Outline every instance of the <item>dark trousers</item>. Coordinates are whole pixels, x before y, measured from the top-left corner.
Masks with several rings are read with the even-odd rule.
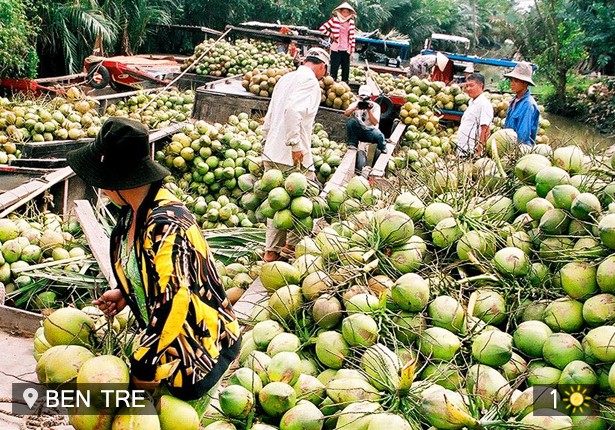
[[[331,51],[331,70],[330,75],[337,81],[338,70],[341,65],[342,73],[341,80],[348,83],[349,79],[350,65],[350,54],[346,51]]]
[[[357,147],[359,141],[372,143],[376,143],[379,150],[386,149],[385,138],[384,134],[376,127],[370,128],[365,128],[359,120],[355,118],[351,118],[346,122],[347,136],[347,140],[348,146]]]

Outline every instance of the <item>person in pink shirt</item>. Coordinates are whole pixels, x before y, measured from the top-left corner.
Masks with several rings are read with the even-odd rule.
[[[348,2],[344,2],[333,10],[333,16],[318,29],[324,35],[332,38],[331,51],[331,66],[330,75],[337,80],[338,75],[338,71],[341,65],[341,81],[349,82],[350,58],[355,49],[355,21],[356,13],[354,9]]]

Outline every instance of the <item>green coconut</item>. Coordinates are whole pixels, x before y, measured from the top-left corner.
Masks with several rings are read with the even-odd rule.
[[[380,401],[381,395],[376,388],[364,379],[354,378],[337,378],[330,381],[326,386],[326,390],[327,396],[333,400],[336,404],[345,405],[360,401]]]
[[[430,291],[429,285],[419,274],[407,273],[402,276],[396,281],[391,290],[392,300],[403,310],[415,312],[423,310],[427,305],[429,301]]]
[[[535,187],[526,185],[525,185],[518,188],[515,192],[513,196],[513,202],[515,209],[519,212],[526,212],[527,203],[538,196],[536,192]]]
[[[504,321],[507,317],[507,309],[506,302],[503,296],[495,291],[487,289],[479,289],[475,291],[476,299],[472,314],[488,324],[498,325]]]
[[[571,417],[574,429],[579,430],[607,430],[608,427],[607,422],[603,417],[597,415],[593,416],[577,415],[572,415]]]
[[[272,210],[277,211],[281,211],[289,206],[291,201],[291,197],[283,187],[277,187],[269,192],[267,199],[268,203]]]
[[[520,249],[524,252],[529,255],[532,250],[532,242],[531,238],[527,232],[523,231],[516,231],[508,236],[506,240],[506,245],[509,247],[515,247]]]
[[[465,316],[464,310],[459,302],[451,296],[442,295],[435,298],[428,306],[428,314],[431,319],[431,322],[434,326],[444,328],[454,333],[459,333],[464,326]]]
[[[601,210],[601,205],[599,200],[594,194],[590,193],[580,193],[574,200],[571,205],[570,210],[573,216],[581,220],[588,221],[595,219]]]
[[[570,220],[567,215],[566,212],[561,209],[550,209],[544,213],[544,215],[540,218],[539,229],[543,232],[547,234],[554,235],[560,235],[566,233],[568,230]]]
[[[378,337],[379,328],[377,322],[370,316],[366,314],[354,313],[343,319],[342,324],[342,334],[346,342],[351,346],[363,346],[368,347],[374,344]]]
[[[95,356],[87,349],[78,345],[57,345],[50,348],[42,354],[36,365],[36,372],[39,382],[53,389],[74,380],[77,376],[80,369],[86,362]]]
[[[421,199],[413,193],[407,192],[403,192],[395,199],[394,209],[401,212],[405,213],[407,215],[415,222],[419,221],[422,217],[425,210],[425,206]]]
[[[426,223],[428,228],[433,229],[442,219],[453,217],[455,212],[451,206],[445,203],[439,202],[429,204],[425,209],[423,217],[424,222]]]
[[[611,293],[615,294],[615,255],[611,255],[603,260],[597,267],[596,278],[597,283],[603,293]]]
[[[160,421],[161,430],[199,430],[199,416],[196,410],[188,403],[170,395],[163,395],[159,400],[156,407]]]
[[[328,274],[323,271],[315,271],[315,272],[308,274],[301,283],[301,290],[303,295],[307,300],[311,301],[316,299],[324,293],[331,289],[333,282]]]
[[[260,279],[265,289],[269,292],[273,292],[282,287],[288,285],[300,283],[300,271],[289,263],[278,261],[272,262],[263,264],[261,268]]]
[[[529,428],[538,428],[546,430],[568,430],[573,428],[572,419],[568,416],[560,413],[554,410],[541,409],[541,410],[532,411],[519,422],[531,427]]]
[[[598,289],[598,285],[596,279],[597,268],[589,263],[581,261],[576,261],[565,264],[559,271],[560,284],[564,291],[571,297],[575,299],[579,299],[588,297],[594,294]]]
[[[390,429],[392,428],[402,430],[412,430],[414,427],[405,419],[398,415],[390,413],[377,413],[372,416],[369,423],[367,430],[371,430]]]
[[[390,392],[394,391],[399,387],[400,379],[399,375],[401,367],[401,362],[395,353],[383,344],[378,343],[366,349],[361,357],[361,367],[368,376],[370,384],[380,390],[386,390]]]
[[[421,410],[431,425],[438,429],[449,429],[454,430],[461,429],[465,427],[472,428],[477,425],[477,421],[471,414],[468,407],[461,394],[457,392],[442,388],[423,392],[420,406]]]
[[[270,296],[268,303],[272,317],[279,320],[287,320],[292,319],[303,305],[303,298],[300,287],[296,285],[288,285],[278,289]]]
[[[299,337],[292,333],[280,333],[273,338],[269,343],[267,347],[267,354],[273,357],[281,352],[294,352],[299,350],[301,343]]]
[[[434,383],[450,390],[458,390],[464,383],[465,379],[461,373],[460,368],[455,363],[447,362],[434,362],[426,365],[421,374],[421,379]]]
[[[291,385],[295,384],[300,374],[301,359],[296,352],[283,351],[272,357],[271,360],[267,366],[267,370],[268,380],[271,382],[283,382]]]
[[[252,331],[252,337],[257,347],[262,350],[266,349],[273,338],[274,338],[281,333],[284,333],[284,328],[277,321],[271,320],[266,320],[257,323],[254,327]]]
[[[293,216],[290,210],[286,209],[277,211],[274,215],[273,220],[273,227],[280,230],[289,230],[293,228]]]
[[[529,386],[542,385],[552,385],[557,384],[561,375],[561,370],[554,367],[548,366],[545,362],[541,361],[535,361],[529,364],[528,369],[527,383]]]
[[[528,214],[532,219],[539,222],[543,215],[548,211],[554,209],[554,206],[549,201],[545,199],[540,197],[536,197],[527,203],[526,208]]]
[[[324,365],[333,369],[340,369],[343,365],[344,360],[350,353],[350,349],[342,334],[334,331],[326,331],[319,334],[316,341],[315,349],[318,360]]]
[[[302,402],[285,412],[280,421],[280,430],[322,430],[324,423],[324,415],[314,404],[307,402]]]
[[[284,184],[284,179],[283,175],[281,171],[277,169],[272,169],[265,171],[261,179],[260,187],[263,191],[268,192],[275,188],[280,187]]]
[[[573,174],[576,173],[581,173],[585,170],[583,169],[584,161],[584,155],[581,149],[577,146],[573,145],[558,147],[553,152],[553,165],[563,169]]]
[[[325,385],[312,375],[300,374],[298,380],[293,386],[297,396],[297,401],[306,400],[317,406],[321,404],[326,397],[326,389]]]
[[[541,240],[539,247],[538,254],[541,259],[548,261],[559,261],[561,257],[563,251],[567,251],[574,246],[574,242],[571,238],[565,237],[546,237]]]
[[[81,403],[78,407],[69,409],[68,414],[69,424],[76,430],[111,430],[114,417],[115,410],[111,409],[97,408],[93,406]],[[198,420],[197,423],[197,427],[193,430],[198,430]]]
[[[545,197],[551,189],[557,185],[568,184],[570,180],[570,175],[564,170],[555,166],[547,166],[540,170],[536,175],[535,182],[536,180],[536,189],[538,196]]]
[[[376,312],[380,310],[381,306],[380,300],[374,295],[370,293],[358,293],[349,298],[344,300],[344,305],[348,313],[361,312],[369,313]]]
[[[321,252],[321,256],[326,260],[333,260],[337,259],[339,255],[344,253],[348,248],[349,239],[342,236],[336,231],[329,227],[325,227],[317,234],[314,240]]]
[[[424,255],[426,251],[426,244],[419,236],[412,236],[407,242],[392,249],[389,258],[390,263],[400,272],[403,274],[413,272],[419,269],[423,261]]]
[[[45,337],[51,345],[80,345],[85,346],[89,345],[94,328],[94,323],[90,317],[82,311],[75,308],[65,307],[55,311],[44,320],[43,323]]]
[[[546,361],[557,368],[562,369],[571,362],[577,360],[582,360],[584,356],[583,349],[580,342],[571,335],[567,333],[554,333],[546,340],[543,346],[543,356]]]
[[[304,255],[309,254],[318,255],[320,252],[318,247],[312,238],[306,236],[299,241],[295,247],[295,257],[298,258]]]
[[[335,296],[326,294],[321,296],[315,300],[312,309],[312,314],[314,321],[320,328],[327,329],[335,327],[342,319],[342,306],[339,300]]]
[[[551,191],[553,199],[553,203],[555,207],[561,209],[570,210],[572,204],[575,199],[580,193],[578,189],[573,186],[569,184],[565,184],[561,185],[556,185]]]
[[[368,180],[361,176],[354,176],[348,183],[346,187],[346,191],[347,195],[356,199],[361,199],[364,193],[368,191],[371,187]]]
[[[328,206],[332,212],[337,212],[344,201],[348,198],[345,193],[344,189],[338,188],[332,188],[328,193],[326,197],[326,202]]]
[[[252,351],[247,357],[243,363],[242,363],[244,367],[248,368],[258,374],[263,383],[268,382],[268,376],[267,369],[272,359],[265,353],[260,351]]]
[[[296,197],[304,195],[308,187],[308,181],[306,177],[302,173],[296,172],[292,172],[286,179],[284,183],[284,187],[285,189],[291,197]]]
[[[529,357],[538,358],[542,357],[542,352],[544,344],[546,341],[553,333],[550,327],[541,321],[530,320],[522,322],[513,333],[513,340],[515,347]]]
[[[423,354],[435,360],[440,360],[447,361],[452,360],[461,347],[460,339],[453,333],[445,328],[437,327],[430,327],[425,330],[421,339],[420,349]]]
[[[527,369],[527,364],[526,360],[517,353],[513,352],[510,360],[506,363],[500,367],[501,371],[503,375],[507,380],[511,381],[517,378],[526,373]]]
[[[271,382],[265,385],[258,395],[259,403],[267,415],[274,417],[279,417],[296,405],[296,394],[292,386],[282,382]]]
[[[432,241],[434,245],[440,248],[446,248],[454,244],[458,239],[462,237],[463,233],[458,222],[454,218],[450,217],[439,221],[432,231]]]
[[[566,385],[571,386],[575,385],[594,386],[598,384],[598,376],[591,366],[582,360],[576,360],[569,363],[562,369],[562,373],[558,382],[561,385]]]
[[[577,332],[583,327],[584,321],[582,315],[582,303],[571,298],[561,298],[551,302],[545,309],[544,314],[544,322],[554,331],[562,331],[568,333],[573,333]]]
[[[493,403],[498,403],[511,393],[511,388],[507,380],[496,370],[488,365],[480,364],[475,364],[468,369],[466,384],[467,392],[476,396],[484,408],[489,409]]]
[[[292,264],[295,267],[299,270],[301,278],[303,278],[312,273],[318,271],[322,271],[324,268],[324,261],[322,257],[310,254],[305,254],[299,257],[296,257]]]
[[[366,430],[373,415],[375,413],[382,410],[382,407],[377,403],[369,401],[360,401],[358,402],[352,403],[347,406],[339,413],[339,417],[337,421],[336,429],[353,430]]]
[[[105,395],[101,390],[105,389],[122,390],[127,390],[130,382],[130,376],[128,367],[124,361],[120,358],[112,355],[101,355],[88,360],[80,367],[76,381],[80,385],[92,385],[89,389],[93,405],[100,407],[106,406]],[[110,384],[103,388],[100,384]]]
[[[394,210],[386,209],[382,209],[375,212],[373,220],[374,226],[382,245],[387,245],[391,246],[400,245],[408,241],[412,236],[414,232],[414,225],[412,219],[407,215],[405,213]]]
[[[615,214],[609,214],[600,220],[598,226],[598,230],[601,242],[605,246],[611,249],[615,249]]]
[[[154,405],[148,400],[144,400],[144,403],[128,407],[122,407],[114,417],[112,426],[112,430],[161,430],[161,424]]]
[[[598,294],[587,299],[583,304],[583,318],[586,323],[592,327],[596,327],[601,325],[610,324],[615,320],[615,296],[611,294],[605,293],[603,294]]]
[[[537,173],[545,167],[551,166],[550,160],[545,156],[538,154],[527,154],[520,158],[515,166],[515,175],[523,182],[527,184],[534,184]]]
[[[472,342],[472,356],[479,362],[491,366],[498,367],[507,363],[512,357],[513,337],[507,333],[499,331],[493,330],[491,331],[485,331],[477,335]]]
[[[221,420],[212,422],[205,427],[204,430],[237,430],[236,426],[230,422],[224,421],[224,417],[223,416]],[[256,425],[252,427],[255,430],[256,430]],[[270,430],[268,427],[266,430]],[[263,430],[265,429],[260,429]]]
[[[245,388],[254,394],[258,394],[263,386],[262,381],[256,372],[249,368],[245,367],[241,367],[233,372],[227,381],[227,385],[239,385]]]
[[[582,344],[587,359],[596,362],[612,363],[615,362],[615,326],[605,325],[593,329],[588,332],[583,339]]]
[[[502,274],[507,276],[518,277],[526,276],[528,274],[530,267],[530,262],[528,256],[521,249],[514,247],[507,247],[496,252],[494,259],[494,263],[497,270]]]
[[[426,318],[420,313],[413,313],[404,311],[400,311],[393,319],[395,335],[397,340],[407,345],[409,345],[414,342],[417,338],[421,336],[426,326]]]

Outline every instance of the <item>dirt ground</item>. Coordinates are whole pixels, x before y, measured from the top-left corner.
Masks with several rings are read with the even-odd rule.
[[[33,338],[21,337],[0,330],[0,430],[27,430],[36,429],[70,430],[74,428],[68,425],[67,416],[16,416],[11,413],[11,406],[13,402],[24,402],[23,399],[13,399],[11,389],[13,383],[24,382],[37,382],[35,371],[36,362],[33,356]]]

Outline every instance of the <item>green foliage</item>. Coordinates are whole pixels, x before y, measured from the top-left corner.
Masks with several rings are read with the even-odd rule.
[[[42,53],[52,58],[64,58],[66,70],[72,74],[82,70],[83,64],[83,59],[91,53],[96,37],[101,36],[104,46],[111,46],[116,39],[117,25],[102,14],[99,6],[96,0],[92,0],[85,2],[76,2],[68,0],[38,3],[37,13],[41,21],[41,30],[38,36],[38,40]]]
[[[591,56],[592,62],[606,73],[614,74],[615,70],[615,21],[613,18],[613,6],[611,0],[572,0],[572,4],[574,8],[574,16],[579,22],[585,34],[585,41]]]
[[[0,59],[0,76],[6,76],[16,78],[35,78],[38,64],[38,56],[36,52],[34,41],[36,33],[36,29],[32,22],[29,21],[26,12],[31,7],[29,1],[17,0],[0,0]]]

